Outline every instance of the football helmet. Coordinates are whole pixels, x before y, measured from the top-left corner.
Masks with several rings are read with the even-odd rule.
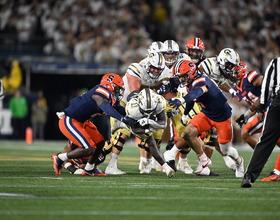
[[[107,73],[109,74],[105,74],[102,78],[100,84],[101,85],[107,88],[113,95],[117,100],[120,100],[122,98],[124,91],[124,84],[122,79],[118,74],[112,73]]]
[[[152,52],[148,54],[146,61],[145,68],[150,78],[155,79],[159,78],[159,77],[164,69],[165,67],[165,60],[162,54],[158,52],[154,51],[152,51]]]
[[[242,61],[240,61],[239,65],[235,67],[234,68],[233,77],[232,81],[236,83],[239,83],[244,77],[248,72],[248,69],[246,64]]]
[[[140,112],[145,116],[149,116],[153,114],[155,111],[157,107],[158,103],[158,98],[156,97],[157,95],[154,91],[148,88],[145,88],[141,90],[138,96],[138,104]]]
[[[217,61],[222,74],[223,74],[224,77],[228,79],[233,74],[234,68],[234,67],[238,66],[240,61],[240,57],[238,53],[232,49],[230,48],[225,48],[223,49],[222,49],[217,57]]]
[[[204,51],[205,51],[205,47],[203,41],[199,38],[195,37],[190,39],[185,46],[186,47],[186,51],[187,55],[189,55],[191,59],[194,63],[198,63],[199,61],[203,59]]]
[[[160,41],[155,41],[149,46],[148,51],[148,53],[152,53],[150,52],[155,51],[161,53],[164,47],[164,44]]]
[[[196,67],[196,65],[194,62],[187,60],[179,60],[175,65],[173,69],[173,74],[176,81],[182,86],[186,86],[190,85],[198,74]]]
[[[166,64],[167,65],[173,65],[178,59],[178,57],[180,53],[179,45],[173,40],[167,40],[163,42],[164,46],[162,52],[164,56]]]

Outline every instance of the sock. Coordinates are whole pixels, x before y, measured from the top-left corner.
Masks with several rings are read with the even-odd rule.
[[[179,162],[187,162],[189,160],[187,158],[183,158],[179,157]]]
[[[116,166],[117,161],[119,156],[118,154],[113,153],[112,152],[110,161],[108,165],[112,166]]]
[[[93,164],[87,163],[85,167],[85,170],[92,170],[93,169],[95,164]]]
[[[278,170],[278,171],[280,174],[280,153],[278,153],[278,155],[275,165],[274,170]],[[279,175],[279,174],[278,174],[278,175]]]
[[[239,163],[242,162],[237,160],[241,160],[241,159],[238,154],[237,150],[233,147],[232,146],[230,142],[223,144],[220,143],[220,146],[222,153],[226,155],[231,157],[233,159]]]
[[[180,148],[179,150],[175,144],[174,144],[172,148],[170,150],[172,154],[172,155],[176,155],[180,150]]]
[[[140,156],[140,161],[142,161],[146,163],[147,162],[147,158],[142,156]]]
[[[66,161],[68,159],[67,154],[68,153],[60,153],[59,155],[58,153],[58,158],[62,160],[62,161]]]
[[[207,160],[207,157],[205,153],[203,151],[199,156],[198,154],[199,161],[202,161]]]

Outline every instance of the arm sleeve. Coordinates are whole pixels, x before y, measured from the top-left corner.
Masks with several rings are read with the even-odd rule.
[[[125,116],[121,114],[118,111],[112,107],[109,102],[105,101],[99,106],[100,108],[100,109],[108,115],[112,117],[116,118],[116,119],[121,121],[121,119]]]

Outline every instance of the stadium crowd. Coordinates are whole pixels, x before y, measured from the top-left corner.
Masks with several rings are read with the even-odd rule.
[[[216,1],[211,0],[191,1],[180,0],[174,1],[165,0],[161,1],[129,0],[67,0],[63,1],[45,0],[17,0],[13,1],[3,0],[0,4],[0,32],[9,38],[2,39],[3,43],[13,43],[14,31],[16,34],[17,50],[31,49],[38,40],[42,45],[43,53],[74,57],[78,62],[91,62],[119,64],[123,73],[128,64],[136,60],[141,60],[146,54],[146,49],[152,41],[171,39],[176,40],[182,49],[187,39],[196,36],[204,40],[207,50],[206,57],[215,56],[222,48],[229,47],[235,48],[239,53],[242,59],[247,61],[250,68],[263,72],[269,61],[273,58],[275,54],[279,54],[280,43],[280,23],[279,19],[280,9],[279,0]]]

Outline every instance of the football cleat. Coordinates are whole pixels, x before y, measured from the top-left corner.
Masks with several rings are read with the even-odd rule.
[[[88,175],[93,176],[106,176],[106,174],[102,172],[101,173],[99,169],[95,169],[95,168],[91,170],[83,170],[82,175],[84,176]]]
[[[176,168],[177,168],[177,170],[184,172],[186,174],[191,174],[193,173],[193,169],[191,167],[188,163],[187,161],[181,162],[183,161],[179,161]]]
[[[236,164],[231,157],[227,156],[223,156],[224,161],[226,165],[230,170],[235,171],[236,171]]]
[[[170,167],[166,169],[165,168],[166,175],[170,178],[174,177],[175,175],[175,171]]]
[[[108,165],[105,170],[106,175],[107,174],[114,175],[123,175],[127,173],[125,172],[120,170],[116,167],[111,165]]]
[[[266,181],[264,182],[269,181],[280,181],[280,176],[279,176],[275,174],[274,174],[272,175],[271,175],[262,179],[261,181]]]
[[[152,168],[152,161],[147,161],[149,162],[142,162],[142,166],[140,172],[140,174],[149,174],[151,172]]]
[[[61,174],[62,164],[63,166],[64,161],[63,161],[59,158],[58,157],[58,153],[54,154],[52,154],[53,167],[54,171],[57,176],[60,176]]]
[[[240,155],[239,157],[236,161],[236,166],[235,175],[237,178],[241,178],[244,177],[244,160]],[[238,162],[238,160],[240,157],[240,162]]]
[[[207,159],[205,160],[199,161],[199,165],[197,167],[193,172],[195,174],[200,174],[203,170],[204,168],[212,165],[212,161],[207,157]]]
[[[210,167],[206,167],[198,174],[196,175],[201,176],[218,176],[220,175],[213,172],[208,168]]]

